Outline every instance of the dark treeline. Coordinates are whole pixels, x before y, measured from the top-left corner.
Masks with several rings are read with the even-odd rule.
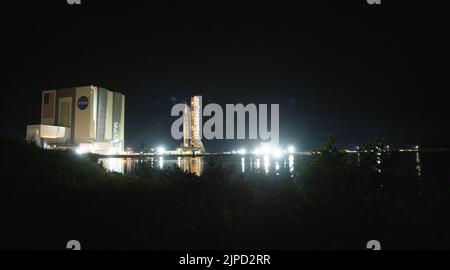
[[[360,148],[359,161],[335,148],[333,139],[329,138],[318,152],[296,168],[292,174],[288,168],[267,174],[252,172],[237,174],[211,160],[200,177],[184,172],[177,168],[166,170],[153,169],[147,162],[141,162],[132,176],[106,172],[93,156],[78,156],[68,152],[45,151],[23,142],[1,139],[1,180],[0,193],[1,213],[0,248],[64,249],[68,240],[79,240],[85,249],[301,249],[364,249],[368,240],[378,239],[385,249],[430,249],[450,248],[448,184],[417,175],[415,164],[403,161],[396,152],[387,149],[380,140]]]

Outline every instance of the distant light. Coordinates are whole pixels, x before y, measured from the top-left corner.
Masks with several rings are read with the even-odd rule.
[[[236,154],[236,151],[232,151],[232,154]]]
[[[266,174],[269,172],[270,160],[269,156],[267,155],[265,156],[264,157],[264,166]]]
[[[159,158],[159,165],[160,169],[163,169],[164,165],[164,160],[162,156]]]
[[[75,151],[78,155],[82,155],[87,153],[87,150],[85,148],[81,147],[77,148]]]
[[[114,155],[118,153],[116,152],[118,152],[116,148],[110,148],[107,153],[109,155]]]
[[[289,168],[290,172],[293,172],[294,170],[294,157],[293,155],[289,155]]]
[[[238,153],[242,155],[246,155],[247,151],[245,148],[240,149],[238,152]]]
[[[270,154],[271,150],[271,146],[268,144],[262,144],[261,146],[261,150],[263,154]]]
[[[272,155],[276,158],[280,158],[283,154],[281,149],[277,148],[275,148],[274,150],[273,148],[273,151]]]
[[[260,155],[261,153],[261,149],[259,148],[255,148],[253,153],[256,155]]]
[[[165,148],[161,146],[157,148],[157,154],[160,155],[164,155],[166,152]]]
[[[295,152],[295,148],[293,146],[289,146],[287,149],[288,153],[291,154]]]

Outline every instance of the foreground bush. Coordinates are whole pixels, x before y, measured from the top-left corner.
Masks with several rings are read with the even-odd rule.
[[[406,170],[394,170],[395,166],[384,167],[381,172],[370,163],[371,157],[367,157],[367,164],[359,165],[333,147],[333,140],[327,141],[319,152],[295,170],[295,174],[282,170],[276,174],[251,173],[233,174],[218,163],[210,162],[201,177],[178,170],[155,170],[144,162],[137,169],[135,176],[126,176],[107,172],[95,161],[95,157],[80,157],[68,152],[49,152],[18,141],[8,141],[2,144],[1,180],[3,185],[0,192],[2,213],[0,248],[64,248],[67,240],[76,239],[82,242],[85,249],[215,249],[237,248],[244,249],[363,249],[367,241],[373,239],[381,240],[384,248],[449,248],[448,200],[439,183],[413,176]]]

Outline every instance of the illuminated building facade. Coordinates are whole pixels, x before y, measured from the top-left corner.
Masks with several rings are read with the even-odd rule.
[[[183,147],[181,148],[188,149],[190,146],[191,123],[191,114],[189,110],[188,106],[186,106],[184,111],[183,130]]]
[[[204,147],[201,141],[202,119],[201,121],[202,107],[202,97],[200,96],[195,96],[191,98],[191,115],[192,113],[191,122],[191,146],[195,149],[203,150],[205,148]]]
[[[121,93],[109,91],[107,89],[95,86],[85,86],[79,87],[56,90],[43,91],[42,95],[41,112],[41,124],[27,127],[27,140],[35,142],[38,146],[45,147],[75,149],[80,152],[89,152],[105,154],[114,154],[124,151],[125,100],[125,96]]]
[[[182,149],[183,152],[187,152],[204,153],[204,147],[201,140],[202,134],[202,98],[201,96],[192,96],[190,104],[190,114],[188,108],[185,109],[183,127],[183,133],[184,135]]]

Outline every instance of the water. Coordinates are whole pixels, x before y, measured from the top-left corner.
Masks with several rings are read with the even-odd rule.
[[[202,174],[210,159],[214,159],[214,161],[220,163],[223,167],[230,168],[236,172],[240,172],[244,173],[249,171],[254,172],[263,172],[268,173],[274,171],[278,171],[282,168],[289,169],[289,171],[293,173],[296,160],[299,161],[302,157],[290,155],[280,158],[274,158],[270,156],[263,156],[259,157],[251,156],[246,156],[232,155],[234,156],[206,157],[173,157],[163,156],[146,158],[152,168],[165,169],[170,169],[176,166],[182,169],[183,171],[193,173],[200,176]],[[103,158],[99,160],[108,171],[126,174],[133,174],[135,171],[136,165],[140,160],[136,158]]]
[[[176,166],[187,172],[194,173],[198,175],[202,174],[210,159],[214,159],[217,162],[221,163],[223,167],[230,168],[236,173],[253,172],[267,173],[276,172],[282,169],[287,169],[293,174],[297,166],[301,166],[302,160],[307,159],[309,156],[291,155],[286,155],[280,158],[275,158],[271,156],[250,156],[231,155],[229,156],[203,157],[173,157],[165,156],[157,157],[150,157],[146,159],[153,168],[162,169],[171,169]],[[424,176],[446,181],[450,184],[450,166],[447,165],[450,163],[450,152],[447,151],[443,152],[406,152],[401,154],[402,159],[406,163],[414,165],[418,176]],[[110,171],[126,174],[133,174],[139,159],[135,158],[102,158],[98,161],[101,161],[106,169]],[[358,158],[356,154],[354,158]]]

